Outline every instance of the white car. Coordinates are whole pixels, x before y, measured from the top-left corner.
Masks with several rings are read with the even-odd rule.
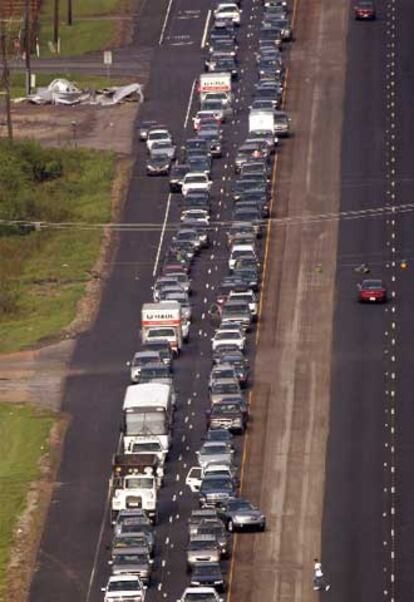
[[[209,192],[211,188],[212,183],[208,176],[204,173],[195,172],[191,173],[191,172],[185,175],[183,179],[182,188],[182,193],[185,197],[190,190],[195,191]]]
[[[154,143],[159,142],[168,142],[172,145],[172,136],[168,129],[164,128],[156,128],[149,131],[146,142],[147,150],[150,152]]]
[[[237,299],[242,300],[248,303],[250,311],[252,316],[256,317],[258,313],[258,300],[256,295],[253,290],[249,289],[243,292],[231,291],[228,299]]]
[[[241,258],[252,258],[257,261],[257,257],[254,244],[237,244],[232,247],[229,258],[228,262],[229,270],[234,270],[237,260]]]
[[[233,345],[241,351],[243,351],[245,347],[245,335],[239,329],[233,328],[224,328],[216,331],[215,335],[212,339],[212,347],[213,351],[217,350],[221,346]]]
[[[232,21],[236,26],[240,25],[241,17],[241,10],[236,3],[230,2],[224,2],[220,3],[214,11],[214,19],[228,19]]]
[[[227,115],[232,114],[232,96],[230,92],[207,92],[204,97],[204,101],[208,101],[212,100],[221,102],[224,109]]]
[[[221,120],[223,115],[223,110],[221,109],[220,111],[210,110],[199,110],[193,119],[194,130],[199,130],[200,122],[204,119],[213,119],[219,124],[221,124]]]
[[[209,463],[203,468],[196,466],[191,467],[187,474],[185,483],[190,489],[192,493],[198,493],[200,489],[203,480],[205,476],[214,474],[219,475],[225,475],[235,480],[236,474],[235,468],[228,464]]]
[[[177,602],[224,602],[224,599],[220,597],[216,590],[211,587],[187,587],[184,591],[180,599],[177,600]]]
[[[190,209],[182,211],[182,212],[180,217],[181,221],[188,220],[193,220],[203,225],[209,226],[210,220],[209,211],[202,209]]]
[[[104,602],[109,602],[122,600],[126,602],[144,602],[146,595],[146,588],[138,576],[126,574],[127,575],[117,575],[109,577],[109,579],[106,587],[101,588],[101,591],[105,593]]]

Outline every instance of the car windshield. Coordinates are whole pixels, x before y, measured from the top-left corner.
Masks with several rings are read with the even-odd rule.
[[[171,142],[168,140],[164,140],[154,143],[153,149],[154,148],[158,149],[165,148],[171,148],[172,146]]]
[[[206,564],[205,564],[200,563],[196,565],[194,569],[193,574],[196,574],[200,576],[208,576],[215,575],[219,573],[219,567],[215,565],[213,566]]]
[[[141,372],[141,378],[143,379],[148,378],[168,378],[169,376],[169,369],[162,366],[158,367],[150,368],[143,368]]]
[[[211,541],[197,540],[194,540],[190,541],[189,546],[188,546],[190,550],[200,550],[208,548],[215,547],[215,544],[213,540]]]
[[[165,132],[150,132],[149,135],[150,140],[154,141],[163,140],[169,140],[169,135]]]
[[[246,306],[237,305],[234,305],[230,306],[226,306],[222,312],[226,314],[224,315],[239,315],[243,313],[245,313],[249,311],[246,307]],[[237,336],[235,337],[227,337],[235,339],[240,337]]]
[[[160,164],[169,163],[169,158],[165,155],[158,155],[160,156],[151,157],[149,161],[154,164]]]
[[[132,448],[132,453],[153,453],[162,451],[162,448],[159,442],[146,442],[142,443],[135,443]]]
[[[187,593],[184,598],[184,602],[216,602],[216,600],[215,596],[211,593]]]
[[[382,282],[379,280],[368,280],[363,282],[362,287],[365,290],[375,290],[383,288]]]
[[[153,478],[145,477],[133,477],[128,479],[127,478],[125,485],[127,489],[152,489],[154,484],[154,482]]]
[[[126,554],[118,553],[114,555],[114,564],[141,564],[148,563],[148,556],[144,554]]]
[[[190,177],[186,177],[185,182],[188,183],[192,184],[195,183],[206,183],[206,178],[202,176],[188,176]]]
[[[138,578],[137,580],[113,581],[109,583],[108,587],[108,591],[112,592],[115,591],[135,591],[139,589],[139,585]]]
[[[217,394],[226,393],[236,394],[239,393],[239,388],[237,384],[235,383],[228,383],[224,384],[218,383],[220,384],[215,384],[213,387],[213,394]]]
[[[167,420],[163,407],[161,411],[153,410],[155,411],[131,412],[126,413],[126,435],[130,436],[133,435],[161,435],[165,433],[168,427]]]
[[[213,408],[213,413],[215,414],[219,414],[223,415],[228,414],[233,414],[239,412],[240,408],[239,405],[235,404],[215,404]]]
[[[212,478],[209,478],[203,481],[201,489],[205,491],[220,489],[226,491],[230,491],[233,489],[231,481],[227,478],[216,477]]]
[[[175,337],[175,330],[172,328],[159,328],[155,330],[150,330],[147,334],[147,335],[149,339],[157,337],[157,338],[162,337],[168,338],[169,337]]]
[[[216,446],[209,446],[203,447],[201,451],[202,455],[209,455],[224,454],[228,453],[228,450],[226,446],[222,445],[218,445]]]
[[[145,546],[146,542],[146,538],[143,536],[131,536],[129,537],[117,537],[114,539],[113,548],[116,549],[127,547],[141,547]]]

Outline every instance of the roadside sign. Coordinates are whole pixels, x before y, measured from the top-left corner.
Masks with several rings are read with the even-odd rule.
[[[105,65],[112,65],[112,51],[108,50],[103,52],[103,61]]]

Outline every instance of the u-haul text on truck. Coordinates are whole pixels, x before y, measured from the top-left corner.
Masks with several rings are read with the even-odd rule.
[[[207,93],[212,93],[223,92],[231,95],[231,73],[204,73],[200,75],[198,82],[198,91],[201,103],[203,102]]]
[[[179,354],[184,340],[188,337],[189,323],[183,318],[181,306],[178,301],[162,301],[158,303],[147,303],[142,306],[141,321],[141,334],[143,343],[150,341],[167,341],[174,353]]]

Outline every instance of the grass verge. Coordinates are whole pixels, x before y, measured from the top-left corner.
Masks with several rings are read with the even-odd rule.
[[[0,496],[0,600],[5,600],[5,586],[6,572],[14,539],[14,533],[18,519],[25,510],[27,497],[32,482],[39,478],[40,472],[40,460],[48,451],[49,441],[49,434],[55,419],[53,413],[28,406],[17,406],[6,404],[0,404],[0,477],[1,481]]]
[[[99,89],[112,86],[125,85],[129,82],[124,79],[114,78],[103,76],[97,76],[64,72],[57,73],[40,73],[36,74],[36,87],[46,87],[55,79],[60,78],[64,78],[77,84],[80,89]],[[25,82],[25,74],[13,72],[10,79],[11,87],[11,94],[13,98],[22,97],[26,95]]]
[[[112,200],[112,188],[115,171],[115,156],[110,153],[81,150],[60,150],[44,151],[24,143],[15,143],[14,149],[22,147],[21,153],[27,155],[30,151],[36,159],[46,152],[52,152],[55,161],[59,161],[63,170],[59,177],[41,182],[29,180],[27,184],[15,192],[11,188],[15,180],[22,181],[21,173],[28,173],[31,163],[23,162],[22,172],[10,172],[10,178],[6,182],[8,188],[2,199],[1,180],[0,176],[0,208],[9,220],[14,216],[10,212],[21,206],[21,214],[26,219],[38,219],[30,216],[41,215],[40,221],[55,222],[71,222],[73,226],[63,229],[47,229],[24,234],[6,231],[0,238],[0,304],[3,309],[0,313],[0,352],[11,352],[27,348],[39,341],[55,336],[74,319],[78,302],[85,292],[86,284],[91,280],[91,271],[99,255],[104,232],[101,228],[89,230],[77,227],[77,223],[106,223],[111,220]],[[11,157],[9,166],[4,166],[4,179],[8,168],[13,169],[20,163],[17,151],[15,158]]]
[[[60,16],[59,34],[60,40],[60,56],[78,56],[83,54],[108,48],[113,44],[116,37],[116,22],[109,16],[115,13],[125,4],[125,0],[73,0],[73,23],[71,27],[66,24],[63,6]],[[54,0],[44,0],[40,18],[40,57],[54,56],[50,42],[53,40],[53,28]]]

